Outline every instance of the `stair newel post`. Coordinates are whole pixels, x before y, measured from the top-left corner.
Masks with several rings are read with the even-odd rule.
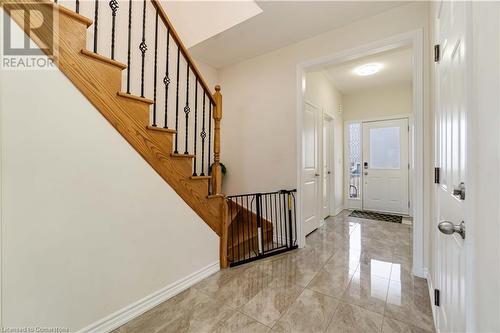
[[[214,93],[215,105],[213,114],[214,124],[214,163],[212,169],[212,194],[222,194],[222,176],[220,162],[220,125],[222,117],[222,96],[220,92],[221,88],[218,84],[215,88],[216,92]]]
[[[220,257],[220,268],[223,269],[228,267],[228,230],[229,226],[228,213],[229,208],[226,199],[223,199],[221,204],[222,214],[220,241],[220,247],[219,251]]]

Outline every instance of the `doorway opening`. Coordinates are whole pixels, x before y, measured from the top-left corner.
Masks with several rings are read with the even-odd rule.
[[[426,270],[423,261],[423,110],[422,75],[423,69],[422,50],[422,31],[414,31],[333,55],[305,62],[298,66],[297,134],[298,152],[297,158],[298,200],[298,232],[299,246],[305,246],[305,236],[316,228],[320,226],[328,210],[331,216],[345,209],[355,209],[402,215],[413,219],[412,237],[413,241],[413,274],[424,278]],[[383,92],[381,87],[385,84],[379,77],[363,81],[381,89],[372,92],[373,98],[358,96],[357,100],[360,104],[365,103],[364,111],[360,113],[350,103],[349,93],[345,93],[344,78],[336,79],[335,70],[346,71],[345,67],[351,67],[347,74],[370,77],[366,73],[397,65],[397,61],[386,65],[381,57],[404,58],[403,53],[406,57],[406,72],[396,69],[391,72],[396,76],[406,73],[408,78],[398,82],[398,77],[389,77],[395,90]],[[336,91],[328,94],[339,96],[334,105],[323,106],[318,101],[327,94],[309,77],[320,74],[328,78]],[[375,108],[375,102],[385,96],[389,101],[406,94],[408,98],[398,112],[383,106]],[[332,117],[333,126],[333,140],[325,140],[324,128],[319,126],[325,122],[321,115],[326,113]],[[325,155],[324,146],[332,156]]]

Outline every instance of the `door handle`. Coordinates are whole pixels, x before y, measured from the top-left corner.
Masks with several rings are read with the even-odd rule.
[[[450,235],[454,233],[458,233],[462,238],[463,239],[465,239],[465,224],[463,220],[459,225],[455,225],[451,222],[447,221],[443,221],[438,224],[438,228],[443,234]]]
[[[364,172],[365,177],[367,174],[368,176],[368,172]]]
[[[320,175],[321,174],[317,173],[316,172],[315,177],[319,177]]]

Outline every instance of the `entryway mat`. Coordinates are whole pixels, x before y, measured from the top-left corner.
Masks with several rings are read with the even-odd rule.
[[[359,218],[376,220],[395,223],[402,223],[402,216],[397,215],[383,214],[374,212],[354,210],[354,211],[350,213],[349,217],[355,217]]]

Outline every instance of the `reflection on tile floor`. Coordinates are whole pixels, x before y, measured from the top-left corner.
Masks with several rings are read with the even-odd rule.
[[[320,332],[434,332],[434,327],[426,280],[411,276],[411,226],[349,217],[349,211],[345,211],[334,217],[327,219],[325,225],[307,237],[305,248],[219,272],[119,328],[115,333],[136,332]]]

